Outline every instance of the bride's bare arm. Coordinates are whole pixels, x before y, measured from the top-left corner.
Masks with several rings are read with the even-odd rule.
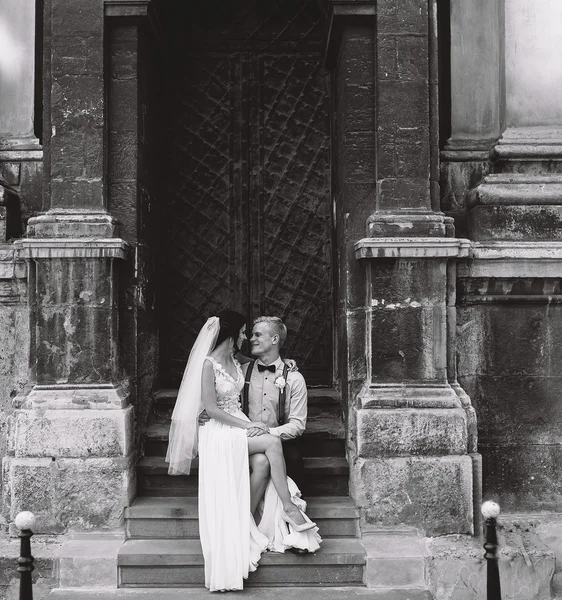
[[[214,374],[212,366],[207,360],[203,365],[202,384],[202,401],[204,409],[210,418],[213,418],[225,424],[235,427],[246,429],[257,426],[257,424],[235,417],[231,415],[217,406],[214,379]]]

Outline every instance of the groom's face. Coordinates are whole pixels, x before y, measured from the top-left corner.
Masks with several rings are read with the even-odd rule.
[[[279,338],[277,334],[273,334],[268,324],[266,323],[258,323],[254,325],[252,332],[252,336],[250,340],[251,351],[254,356],[261,356],[271,351],[274,346],[278,345]]]

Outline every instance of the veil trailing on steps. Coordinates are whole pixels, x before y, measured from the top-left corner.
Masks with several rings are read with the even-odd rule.
[[[173,475],[189,474],[192,460],[197,456],[198,444],[198,418],[203,409],[201,402],[201,386],[202,372],[205,359],[214,348],[220,328],[220,321],[218,317],[210,317],[200,331],[191,351],[178,393],[172,417],[166,461],[169,463],[168,474]]]

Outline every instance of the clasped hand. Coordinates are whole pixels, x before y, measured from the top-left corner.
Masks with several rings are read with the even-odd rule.
[[[254,437],[262,435],[268,433],[268,427],[264,423],[260,422],[252,422],[247,424],[246,431],[248,437]]]

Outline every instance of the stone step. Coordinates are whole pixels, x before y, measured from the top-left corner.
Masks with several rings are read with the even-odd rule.
[[[220,594],[220,598],[233,599],[239,600],[242,593],[244,600],[386,600],[433,600],[429,591],[422,589],[398,589],[376,590],[358,586],[326,587],[269,587],[249,587],[242,592],[229,592]],[[209,600],[209,593],[206,589],[198,588],[178,588],[180,589],[149,587],[138,587],[134,588],[106,589],[99,590],[63,589],[53,589],[49,597],[55,600]]]
[[[355,585],[363,585],[363,573],[365,562],[365,551],[360,541],[354,538],[324,539],[321,549],[315,554],[301,556],[290,553],[265,553],[260,560],[260,567],[247,579],[246,586],[265,585],[302,586],[304,582],[310,586]],[[120,587],[137,586],[160,586],[164,587],[193,586],[204,586],[203,557],[199,540],[127,540],[120,550],[118,557]]]
[[[197,486],[198,462],[194,461],[190,476],[168,476],[168,466],[163,457],[147,456],[140,460],[137,470],[137,477],[138,483],[137,496],[197,496]],[[346,496],[349,492],[348,482],[349,476],[349,469],[346,459],[342,457],[309,457],[304,459],[305,479],[301,487],[303,497],[316,496]]]
[[[143,497],[136,499],[131,507],[125,509],[126,532],[129,539],[169,539],[186,538],[197,539],[199,535],[197,507],[197,497]],[[357,512],[350,497],[315,497],[307,501],[307,513],[312,520],[316,522],[323,538],[334,537],[354,537],[357,533]]]
[[[340,417],[327,415],[308,418],[306,429],[301,439],[301,445],[303,456],[345,456],[345,427]],[[169,430],[169,421],[165,423],[154,423],[147,428],[145,444],[145,456],[165,456],[167,451]]]
[[[323,416],[342,417],[341,398],[340,393],[332,388],[308,388],[308,416],[311,417]],[[154,394],[153,401],[153,406],[156,418],[162,422],[169,420],[174,407],[177,396],[178,389],[165,388],[160,390]]]

